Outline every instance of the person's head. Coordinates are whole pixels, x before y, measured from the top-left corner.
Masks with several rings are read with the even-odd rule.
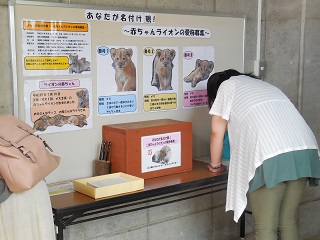
[[[234,76],[243,75],[253,78],[259,79],[258,77],[251,73],[241,73],[233,69],[229,69],[224,71],[215,73],[210,76],[207,82],[207,86],[208,106],[210,110],[213,104],[217,94],[218,89],[222,82]]]
[[[229,69],[224,71],[215,73],[210,76],[207,82],[207,87],[208,105],[210,109],[216,97],[218,89],[222,82],[229,79],[230,77],[234,76],[243,75],[237,71],[233,69]]]

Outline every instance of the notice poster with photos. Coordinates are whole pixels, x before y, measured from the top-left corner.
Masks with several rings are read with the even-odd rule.
[[[101,141],[101,130],[104,125],[134,122],[156,119],[175,119],[192,122],[193,133],[206,132],[209,125],[202,122],[207,120],[205,84],[206,76],[194,85],[187,79],[189,75],[203,69],[198,68],[211,61],[215,64],[211,74],[231,68],[244,72],[244,60],[247,20],[244,16],[205,14],[190,12],[166,12],[149,10],[145,11],[127,8],[114,8],[106,6],[73,4],[60,2],[8,1],[8,20],[10,24],[10,39],[13,100],[13,114],[36,129],[36,134],[44,134],[47,141],[58,149],[59,155],[64,161],[65,167],[59,168],[47,177],[48,182],[60,182],[66,179],[74,179],[92,174],[92,161],[96,159]],[[146,174],[152,176],[162,172],[173,172],[184,167],[183,148],[173,143],[167,145],[149,146],[141,156],[141,142],[138,142],[139,156],[143,158]],[[115,62],[130,58],[135,68],[135,88],[119,90],[116,81],[120,67]],[[200,144],[195,150],[195,156],[209,151],[206,145]],[[194,142],[201,142],[209,137],[194,133]],[[77,170],[68,172],[68,166],[73,166],[73,160],[77,158]],[[161,159],[170,146],[172,156],[166,164],[168,157]],[[127,53],[118,51],[122,48],[127,49]],[[167,167],[165,170],[151,171]],[[165,131],[170,138],[170,131]],[[61,143],[64,147],[59,150]]]

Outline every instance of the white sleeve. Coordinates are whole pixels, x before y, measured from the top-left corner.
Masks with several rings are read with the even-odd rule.
[[[209,112],[210,115],[214,115],[219,116],[226,120],[229,120],[231,111],[232,102],[234,94],[235,88],[235,80],[227,80],[223,82],[222,82],[218,90],[216,98]]]

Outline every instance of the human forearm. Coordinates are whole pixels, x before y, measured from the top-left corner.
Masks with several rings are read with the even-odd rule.
[[[220,134],[217,134],[211,133],[210,142],[210,149],[211,163],[213,166],[216,165],[220,164],[222,160],[223,139],[224,138],[218,135]]]
[[[227,121],[221,117],[213,115],[212,118],[211,128],[210,145],[210,150],[211,162],[208,166],[208,169],[213,172],[219,172],[224,170],[226,168],[220,163],[222,162],[222,158],[223,140],[227,125]]]

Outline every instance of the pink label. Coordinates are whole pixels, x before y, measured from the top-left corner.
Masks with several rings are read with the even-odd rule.
[[[80,80],[76,79],[78,80],[56,80],[40,81],[39,86],[40,89],[46,89],[63,88],[68,88],[79,87],[80,85]]]
[[[184,107],[192,107],[203,106],[207,105],[208,101],[207,94],[207,90],[197,90],[193,91],[188,91],[184,92]]]

